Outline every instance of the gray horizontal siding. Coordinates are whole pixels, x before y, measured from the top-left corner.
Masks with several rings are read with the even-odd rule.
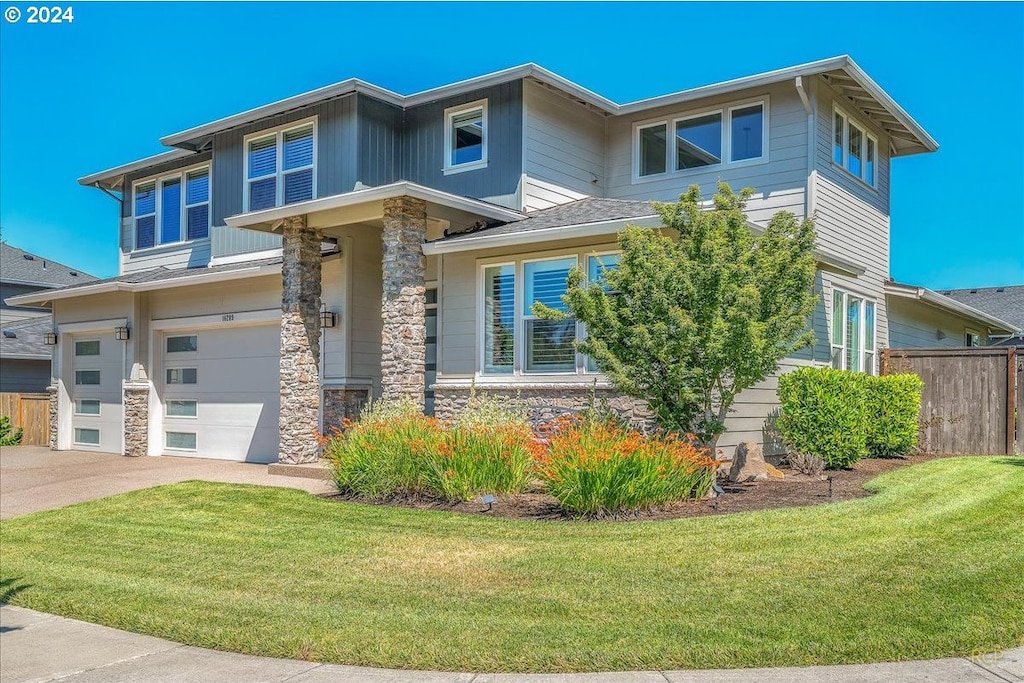
[[[518,209],[518,186],[522,172],[523,102],[522,81],[515,81],[408,109],[405,114],[405,131],[401,159],[402,175],[404,179],[451,193],[482,199]],[[444,158],[444,109],[481,99],[488,99],[488,165],[484,168],[447,175],[443,174]]]
[[[964,346],[966,329],[970,328],[982,336],[982,344],[987,343],[987,330],[984,326],[974,323],[968,319],[936,308],[921,302],[900,297],[889,297],[889,334],[890,346],[895,349],[906,348],[947,348]]]
[[[213,226],[211,230],[211,256],[215,258],[240,254],[245,254],[281,248],[282,244],[282,238],[280,234],[223,226]]]
[[[224,225],[225,218],[242,212],[244,187],[244,138],[250,134],[284,125],[313,116],[317,117],[318,134],[317,147],[317,196],[322,197],[351,191],[356,181],[356,153],[355,96],[348,96],[272,117],[219,134],[214,138],[213,225]]]

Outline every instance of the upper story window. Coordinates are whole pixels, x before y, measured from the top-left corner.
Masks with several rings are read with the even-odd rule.
[[[209,237],[210,219],[210,166],[177,172],[154,179],[137,182],[133,185],[133,217],[134,249],[141,249]]]
[[[965,346],[970,347],[981,347],[981,334],[976,330],[969,328],[965,328]]]
[[[833,141],[833,162],[872,187],[876,186],[877,164],[877,139],[866,131],[865,127],[853,120],[844,112],[836,108],[834,112]]]
[[[444,173],[451,173],[485,167],[487,163],[488,122],[487,109],[487,99],[474,102],[445,110],[445,152]]]
[[[547,258],[519,260],[483,266],[482,353],[481,371],[486,374],[533,374],[546,373],[577,374],[598,371],[590,359],[576,353],[575,343],[586,334],[585,328],[573,318],[559,321],[541,320],[532,314],[532,305],[537,301],[557,310],[567,311],[562,296],[566,293],[568,271],[579,263],[585,264],[590,282],[602,282],[607,269],[617,267],[618,254],[589,255],[573,253]]]
[[[253,211],[281,206],[315,198],[316,144],[316,120],[311,120],[270,132],[263,131],[246,137],[246,174],[245,211]]]
[[[635,178],[640,179],[726,164],[754,163],[767,160],[767,121],[768,97],[757,101],[715,110],[696,113],[667,120],[637,125],[634,143],[635,157]]]
[[[833,293],[832,324],[832,364],[834,368],[874,374],[875,340],[875,304],[873,300],[862,297],[834,288]]]

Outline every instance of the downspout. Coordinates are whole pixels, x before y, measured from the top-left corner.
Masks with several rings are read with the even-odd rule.
[[[805,217],[810,219],[814,216],[816,200],[816,185],[817,175],[815,167],[816,135],[816,125],[814,108],[805,87],[802,76],[796,76],[794,83],[795,87],[807,116],[807,176],[805,191]],[[817,348],[817,326],[816,322],[817,310],[817,305],[811,315],[811,329],[815,331],[815,343],[811,346],[810,353],[812,363],[816,361],[815,352]],[[826,316],[826,327],[828,321]]]

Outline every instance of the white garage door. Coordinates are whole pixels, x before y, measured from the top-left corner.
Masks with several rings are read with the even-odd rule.
[[[123,435],[122,404],[122,383],[124,342],[115,340],[109,335],[72,335],[72,342],[72,430],[71,439],[73,448],[120,454],[122,450]]]
[[[263,326],[164,333],[161,344],[163,352],[162,402],[164,412],[162,434],[163,453],[167,455],[193,455],[201,457],[254,462],[273,462],[277,460],[279,437],[279,326]]]

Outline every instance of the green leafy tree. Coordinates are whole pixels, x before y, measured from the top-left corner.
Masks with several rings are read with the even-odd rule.
[[[11,446],[20,444],[23,432],[22,428],[13,428],[11,420],[8,416],[0,416],[0,446]]]
[[[671,431],[692,432],[714,449],[736,396],[777,370],[779,360],[815,341],[807,323],[816,303],[813,223],[786,212],[776,213],[762,233],[753,233],[743,210],[754,190],[745,189],[737,194],[726,184],[720,182],[711,207],[703,207],[698,186],[693,186],[676,203],[654,204],[668,232],[628,227],[617,236],[622,252],[618,267],[603,270],[603,283],[588,283],[579,267],[570,271],[566,301],[567,314],[535,303],[533,313],[548,320],[573,316],[587,325],[588,337],[578,345],[579,351],[590,356],[620,392],[647,400],[660,426]]]

